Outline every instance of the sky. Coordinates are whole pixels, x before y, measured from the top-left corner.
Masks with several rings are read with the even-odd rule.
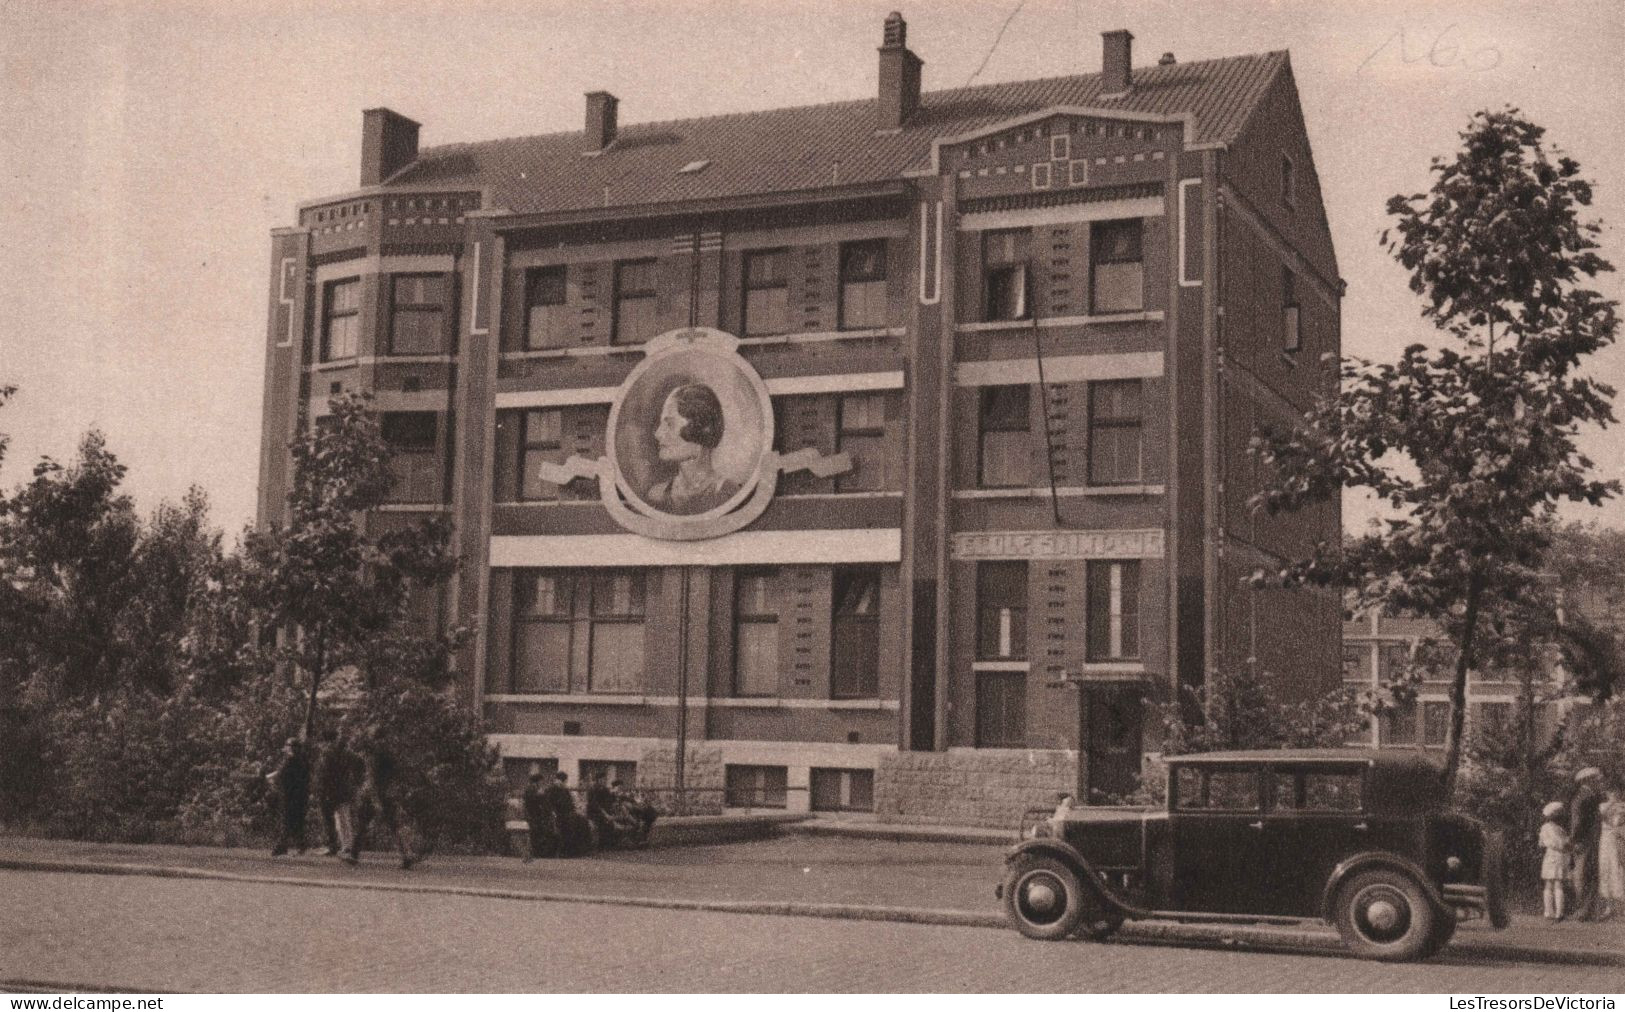
[[[1344,353],[1382,359],[1417,341],[1436,342],[1401,271],[1379,245],[1387,196],[1426,189],[1430,158],[1452,153],[1473,111],[1513,104],[1548,130],[1547,140],[1578,159],[1598,188],[1593,213],[1605,223],[1603,255],[1625,267],[1618,221],[1625,220],[1625,10],[1616,0],[1424,2],[1272,0],[960,0],[909,5],[903,0],[801,0],[582,2],[484,0],[388,2],[0,0],[0,279],[0,382],[21,388],[0,413],[0,431],[12,435],[0,487],[17,486],[42,454],[68,460],[86,428],[100,428],[129,471],[126,487],[145,511],[197,484],[211,497],[214,523],[232,534],[254,519],[271,229],[294,225],[296,204],[356,188],[363,109],[385,105],[421,122],[424,146],[581,129],[584,92],[606,89],[619,97],[622,124],[867,97],[875,94],[881,23],[892,8],[903,12],[929,89],[1099,71],[1102,30],[1129,28],[1139,66],[1171,50],[1181,61],[1289,49],[1347,291],[1343,307]],[[1584,434],[1582,446],[1606,476],[1625,474],[1625,426]],[[1593,374],[1625,389],[1625,346],[1596,357]],[[1566,516],[1625,527],[1625,500],[1571,511]],[[1351,500],[1344,523],[1359,527],[1373,511]],[[1625,286],[1612,274],[1597,285],[1615,299]]]

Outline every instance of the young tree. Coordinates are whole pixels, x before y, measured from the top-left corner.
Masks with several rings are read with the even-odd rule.
[[[1434,159],[1430,191],[1389,200],[1396,227],[1383,241],[1410,274],[1410,288],[1423,297],[1423,315],[1448,336],[1445,347],[1410,346],[1395,364],[1345,359],[1340,393],[1319,401],[1293,432],[1266,431],[1254,440],[1254,450],[1275,472],[1253,506],[1273,512],[1294,510],[1337,496],[1344,487],[1368,488],[1395,513],[1378,528],[1341,545],[1321,544],[1312,556],[1254,579],[1353,587],[1359,606],[1434,619],[1455,650],[1444,780],[1452,788],[1460,761],[1467,675],[1477,662],[1485,615],[1511,609],[1541,591],[1537,575],[1550,542],[1550,524],[1560,501],[1597,503],[1618,491],[1618,482],[1597,480],[1574,440],[1580,425],[1611,423],[1611,388],[1580,373],[1587,356],[1615,340],[1616,305],[1585,285],[1611,266],[1596,253],[1600,225],[1580,219],[1593,194],[1576,161],[1544,146],[1543,129],[1511,110],[1477,113],[1461,135],[1463,146],[1453,159]]]

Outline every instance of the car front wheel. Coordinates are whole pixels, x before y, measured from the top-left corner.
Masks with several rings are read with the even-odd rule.
[[[1019,861],[1012,866],[1002,890],[1007,915],[1017,930],[1027,937],[1040,940],[1058,940],[1066,938],[1080,927],[1085,911],[1083,883],[1075,871],[1059,860],[1047,857],[1034,857]]]
[[[1363,958],[1387,961],[1411,961],[1432,954],[1440,935],[1438,920],[1442,916],[1423,889],[1409,875],[1386,869],[1378,869],[1356,874],[1340,891],[1336,912],[1337,925],[1344,944],[1353,953]]]

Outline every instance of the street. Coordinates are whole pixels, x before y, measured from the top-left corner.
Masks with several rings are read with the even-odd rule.
[[[1036,943],[1005,930],[632,908],[589,904],[295,887],[275,884],[9,871],[0,873],[0,979],[56,989],[87,987],[174,991],[325,992],[738,991],[1045,991],[1276,991],[1617,992],[1619,967],[1507,961],[1450,951],[1427,964],[1392,966],[1338,957],[1231,951],[1140,944]]]

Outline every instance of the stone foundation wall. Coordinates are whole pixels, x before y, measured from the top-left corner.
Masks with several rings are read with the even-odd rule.
[[[1026,808],[1054,805],[1059,794],[1074,791],[1077,773],[1077,756],[1064,751],[1033,751],[1025,752],[940,753],[900,752],[882,756],[875,778],[875,813],[881,822],[1015,828]]]
[[[721,751],[713,749],[689,748],[685,760],[685,813],[692,815],[720,814],[723,810],[724,788],[724,767]],[[638,790],[664,812],[677,811],[677,799],[674,791],[677,750],[673,747],[647,749],[638,762]]]

